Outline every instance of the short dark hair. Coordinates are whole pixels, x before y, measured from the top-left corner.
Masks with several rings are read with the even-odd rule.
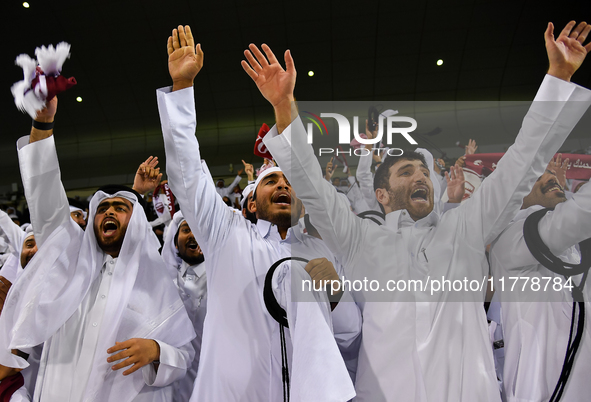
[[[410,160],[408,161],[419,160],[429,169],[423,154],[413,151],[404,151],[403,155],[397,156],[387,156],[382,164],[377,168],[374,179],[374,191],[379,188],[390,189],[389,178],[390,180],[390,168],[396,163],[401,160]]]

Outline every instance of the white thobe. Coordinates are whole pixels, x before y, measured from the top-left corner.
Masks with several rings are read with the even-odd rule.
[[[0,211],[0,228],[8,239],[8,243],[12,246],[13,253],[16,257],[20,259],[20,255],[22,248],[23,242],[26,237],[25,232],[16,224],[12,220],[5,211]]]
[[[525,280],[518,280],[518,293],[500,292],[500,282],[496,282],[496,290],[501,302],[505,355],[503,382],[508,402],[530,402],[548,401],[554,390],[562,369],[568,342],[572,313],[572,296],[570,290],[566,288],[555,290],[551,281],[548,291],[534,291],[530,285],[521,290]],[[555,210],[546,214],[539,223],[540,237],[553,253],[566,263],[579,264],[580,254],[576,246],[581,241],[591,237],[591,186],[585,186],[570,199],[558,205]],[[491,251],[491,268],[495,278],[504,277],[506,291],[514,283],[509,277],[530,278],[539,278],[542,290],[548,280],[543,278],[557,278],[563,284],[566,278],[551,271],[539,263],[531,254],[524,241],[523,228],[526,217],[543,207],[534,206],[521,212],[493,244]],[[591,382],[589,378],[591,366],[591,286],[588,279],[583,291],[585,303],[585,329],[574,365],[561,400],[566,401],[588,401],[591,397]],[[573,285],[579,285],[582,275],[572,277]]]
[[[281,370],[282,366],[279,325],[267,312],[263,299],[263,288],[267,271],[279,259],[295,255],[310,259],[320,257],[333,258],[322,241],[307,235],[300,242],[292,227],[288,231],[286,238],[282,239],[275,225],[260,218],[255,226],[238,212],[225,205],[202,169],[199,148],[195,135],[196,122],[194,101],[192,88],[171,92],[169,87],[157,91],[158,103],[165,145],[169,183],[178,200],[186,220],[207,259],[206,268],[208,292],[208,304],[204,327],[199,369],[191,401],[239,401],[276,402],[282,400],[283,387]],[[328,387],[317,390],[319,401],[346,401],[354,395],[348,374],[341,358],[341,371],[333,369],[339,362],[327,361],[325,367],[332,368],[323,375]],[[345,377],[342,387],[333,391],[332,383]],[[287,330],[288,359],[292,358],[291,339]],[[331,397],[323,398],[327,389],[331,392]]]
[[[276,126],[265,137],[264,142],[287,176],[323,239],[345,267],[350,280],[378,280],[381,288],[385,290],[387,280],[427,280],[435,278],[453,280],[483,281],[489,274],[484,248],[503,230],[517,212],[524,197],[591,102],[591,95],[588,90],[547,75],[514,143],[499,163],[498,167],[469,201],[441,216],[435,212],[415,222],[405,210],[390,212],[383,227],[350,215],[331,185],[321,178],[321,169],[310,146],[306,143],[306,131],[299,116],[278,136]],[[363,333],[356,380],[357,401],[500,401],[489,341],[487,323],[483,305],[486,288],[476,292],[433,292],[380,292],[362,291],[354,293],[363,313]],[[542,102],[545,100],[581,100],[585,102]]]
[[[218,194],[222,197],[226,196],[230,198],[231,193],[232,193],[234,188],[239,184],[241,180],[241,176],[237,175],[234,180],[229,186],[225,187],[221,187],[221,188],[216,186],[216,190]]]
[[[363,196],[359,187],[355,181],[355,177],[349,176],[347,179],[348,185],[342,185],[335,188],[344,194],[350,202],[351,208],[355,214],[367,211],[369,208]]]
[[[103,269],[91,285],[78,309],[80,320],[70,319],[59,330],[59,344],[55,344],[55,337],[50,338],[44,345],[34,396],[34,401],[82,401],[92,367],[101,326],[113,324],[101,322],[109,299],[109,291],[116,260],[103,253],[104,257]],[[59,169],[55,169],[57,162],[54,137],[28,144],[28,136],[20,139],[18,143],[22,175],[32,217],[39,223],[34,229],[39,250],[55,228],[65,223],[55,220],[56,203],[61,204],[60,200],[65,199],[65,193],[61,185]],[[193,351],[190,342],[178,349],[156,339],[160,347],[160,362],[157,372],[151,363],[140,370],[146,385],[132,401],[137,402],[151,402],[171,400],[172,388],[167,386],[184,375],[187,361],[191,360]],[[37,184],[33,188],[31,177],[40,177],[44,179],[33,181]],[[30,155],[44,155],[45,159],[41,160]],[[71,220],[69,212],[62,217],[67,220]],[[68,208],[67,203],[62,203]]]
[[[24,384],[22,387],[15,391],[12,395],[10,399],[10,402],[30,402],[31,400],[26,387]]]
[[[174,392],[173,401],[178,402],[185,402],[189,400],[192,393],[199,366],[203,329],[204,322],[207,310],[207,290],[206,263],[190,266],[183,261],[177,272],[177,278],[176,282],[179,290],[179,293],[195,329],[196,336],[191,342],[195,351],[195,356],[185,376],[173,384]]]
[[[370,210],[376,211],[382,213],[381,209],[375,195],[373,184],[374,180],[374,176],[371,171],[371,167],[373,158],[373,153],[368,153],[360,156],[358,166],[356,172],[356,177],[362,194]]]

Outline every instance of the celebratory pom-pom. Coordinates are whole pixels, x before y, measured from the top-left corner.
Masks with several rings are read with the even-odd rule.
[[[29,114],[32,118],[36,117],[38,111],[42,110],[53,97],[75,85],[76,81],[74,77],[66,78],[60,75],[63,64],[69,56],[70,45],[64,42],[60,42],[55,48],[51,44],[47,47],[43,46],[34,50],[38,60],[33,59],[26,54],[21,54],[16,58],[15,63],[23,69],[23,73],[24,79],[14,84],[11,89],[16,105],[18,109]]]

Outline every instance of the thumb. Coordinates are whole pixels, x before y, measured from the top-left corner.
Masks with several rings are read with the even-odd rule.
[[[296,73],[294,61],[291,55],[291,54],[290,50],[286,50],[284,57],[286,65],[286,72],[290,73],[295,75]]]
[[[550,42],[554,42],[554,37],[553,33],[554,27],[552,22],[549,22],[546,30],[544,34],[544,36],[546,43]]]

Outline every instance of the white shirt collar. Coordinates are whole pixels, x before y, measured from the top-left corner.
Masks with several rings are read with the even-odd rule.
[[[281,241],[292,243],[294,240],[297,241],[297,238],[294,233],[294,229],[296,231],[299,229],[297,225],[293,227],[288,229],[287,234],[285,239],[281,239],[281,237],[279,233],[276,225],[266,220],[258,219],[256,225],[259,232],[262,237],[266,239],[275,238]]]
[[[203,263],[198,264],[194,265],[190,265],[183,260],[181,265],[179,269],[180,271],[181,276],[184,276],[186,272],[190,269],[191,269],[193,274],[199,278],[203,276],[205,273],[205,264]]]
[[[417,221],[414,221],[406,209],[393,211],[387,214],[385,218],[385,226],[389,227],[393,229],[397,230],[401,228],[410,226],[423,227],[430,227],[437,226],[439,219],[439,215],[434,210],[429,214],[425,217]]]

